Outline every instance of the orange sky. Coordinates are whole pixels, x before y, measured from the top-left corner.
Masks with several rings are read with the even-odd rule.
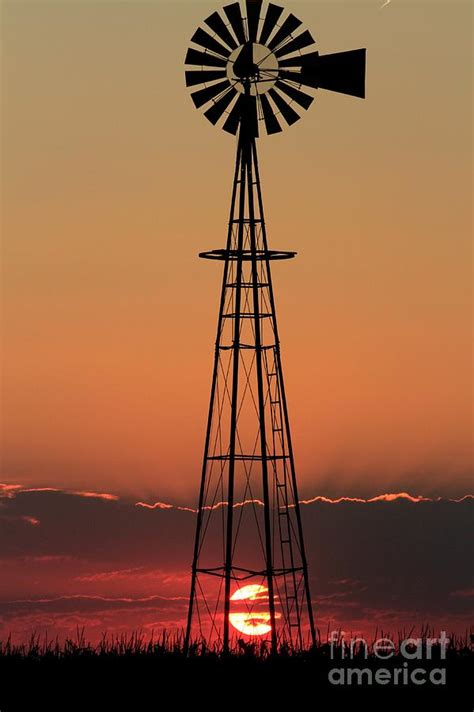
[[[216,8],[212,2],[10,2],[3,2],[2,152],[3,252],[3,433],[2,480],[163,496],[194,502],[197,491],[209,391],[220,279],[219,266],[198,261],[197,251],[224,246],[235,146],[233,138],[213,128],[193,107],[183,83],[183,60],[189,38],[200,21]],[[280,135],[262,139],[259,148],[269,239],[273,247],[298,250],[297,260],[274,267],[284,367],[302,493],[374,495],[386,490],[458,495],[469,490],[472,481],[471,276],[472,117],[471,112],[471,3],[395,0],[381,10],[382,1],[308,2],[294,0],[287,5],[314,33],[321,53],[368,47],[367,97],[365,101],[321,91],[303,120]]]

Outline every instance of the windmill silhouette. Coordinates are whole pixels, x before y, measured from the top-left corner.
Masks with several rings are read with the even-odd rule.
[[[283,644],[299,649],[316,640],[295,468],[283,374],[270,263],[295,257],[296,252],[268,249],[256,140],[261,133],[273,134],[296,122],[313,101],[313,90],[325,89],[363,98],[365,94],[365,48],[320,56],[310,31],[301,29],[301,20],[271,2],[266,6],[259,0],[247,0],[243,7],[237,1],[210,15],[192,36],[184,64],[194,68],[184,72],[193,102],[211,123],[238,137],[226,248],[201,252],[200,257],[224,262],[211,390],[198,508],[185,646],[197,638],[215,642],[228,652],[233,640],[268,639],[273,652]]]

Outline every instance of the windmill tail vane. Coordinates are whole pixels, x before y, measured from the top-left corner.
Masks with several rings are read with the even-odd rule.
[[[223,261],[223,273],[196,526],[185,647],[197,640],[215,643],[227,653],[239,640],[265,641],[275,653],[282,644],[299,650],[316,641],[307,561],[279,339],[270,262],[293,258],[296,253],[268,248],[256,139],[263,133],[273,134],[298,121],[314,100],[315,90],[324,89],[363,98],[365,94],[365,48],[319,56],[311,32],[302,29],[300,20],[280,6],[255,0],[247,0],[245,5],[235,2],[209,16],[193,35],[186,56],[186,82],[196,109],[204,108],[204,117],[238,138],[226,247],[200,253],[201,258]]]

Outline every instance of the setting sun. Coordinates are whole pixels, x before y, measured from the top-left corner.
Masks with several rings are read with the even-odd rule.
[[[246,611],[234,611],[230,613],[229,618],[231,624],[235,629],[244,634],[254,636],[258,636],[265,635],[271,632],[270,618],[270,614],[267,608],[268,594],[268,590],[266,586],[253,584],[245,586],[236,590],[231,597],[231,602],[245,601]],[[264,602],[264,610],[254,610],[259,606],[259,602]]]

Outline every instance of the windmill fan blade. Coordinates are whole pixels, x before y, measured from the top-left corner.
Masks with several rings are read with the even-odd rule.
[[[283,131],[275,115],[266,95],[262,93],[259,97],[263,113],[264,120],[266,129],[268,134],[273,134]]]
[[[284,56],[296,51],[304,48],[309,46],[314,43],[314,39],[308,30],[306,30],[301,34],[297,37],[277,50],[274,54],[278,57]]]
[[[200,70],[196,71],[185,71],[186,82],[186,86],[192,86],[205,83],[214,81],[218,79],[222,79],[227,76],[225,70],[211,71],[213,70],[207,71]]]
[[[297,103],[302,107],[307,110],[313,101],[313,97],[300,90],[295,88],[288,84],[282,81],[278,80],[274,86],[283,92]]]
[[[279,60],[279,67],[305,67],[314,65],[319,59],[319,52],[315,51],[306,54],[291,58],[283,58]]]
[[[280,28],[271,41],[267,45],[269,49],[274,50],[295,30],[302,24],[301,21],[292,14],[290,14],[284,22]]]
[[[209,108],[204,114],[211,123],[215,125],[224,112],[225,110],[237,93],[237,91],[231,86],[228,91]]]
[[[229,133],[236,135],[240,123],[242,112],[242,107],[244,99],[242,93],[238,98],[231,111],[222,128]]]
[[[302,73],[311,76],[316,74],[319,87],[325,89],[361,98],[365,98],[365,85],[366,51],[364,48],[355,50],[320,56],[317,64],[314,69],[308,67],[307,69],[303,68]]]
[[[230,51],[225,47],[214,39],[206,32],[200,28],[193,34],[191,41],[212,51],[219,55],[226,57],[230,56]]]
[[[245,126],[251,136],[258,137],[257,101],[255,96],[248,96],[240,95],[237,100],[223,126],[224,130],[235,135],[242,121],[245,119]]]
[[[203,52],[190,48],[187,52],[185,60],[185,64],[189,65],[200,66],[208,66],[225,67],[227,63],[225,59],[212,55],[206,52]]]
[[[265,45],[269,37],[273,31],[275,27],[277,22],[283,11],[283,7],[278,6],[271,3],[269,3],[264,22],[260,36],[259,43]]]
[[[209,87],[205,87],[205,88],[192,93],[191,97],[197,109],[212,99],[230,87],[229,81],[225,80]]]
[[[298,72],[296,71],[280,70],[279,75],[280,79],[289,81],[294,82],[298,84],[307,86],[312,87],[316,89],[320,87],[316,76],[313,76],[308,73]]]
[[[247,18],[249,41],[253,42],[257,42],[257,34],[260,15],[261,8],[262,4],[262,0],[246,0]]]
[[[217,11],[210,16],[204,21],[226,45],[232,49],[236,49],[237,45],[235,41],[221,17]]]
[[[239,43],[244,44],[246,40],[241,12],[239,3],[236,2],[224,7],[224,11],[228,18]]]
[[[301,118],[297,113],[276,90],[273,88],[268,92],[271,97],[277,106],[283,116],[289,125],[291,125]]]

